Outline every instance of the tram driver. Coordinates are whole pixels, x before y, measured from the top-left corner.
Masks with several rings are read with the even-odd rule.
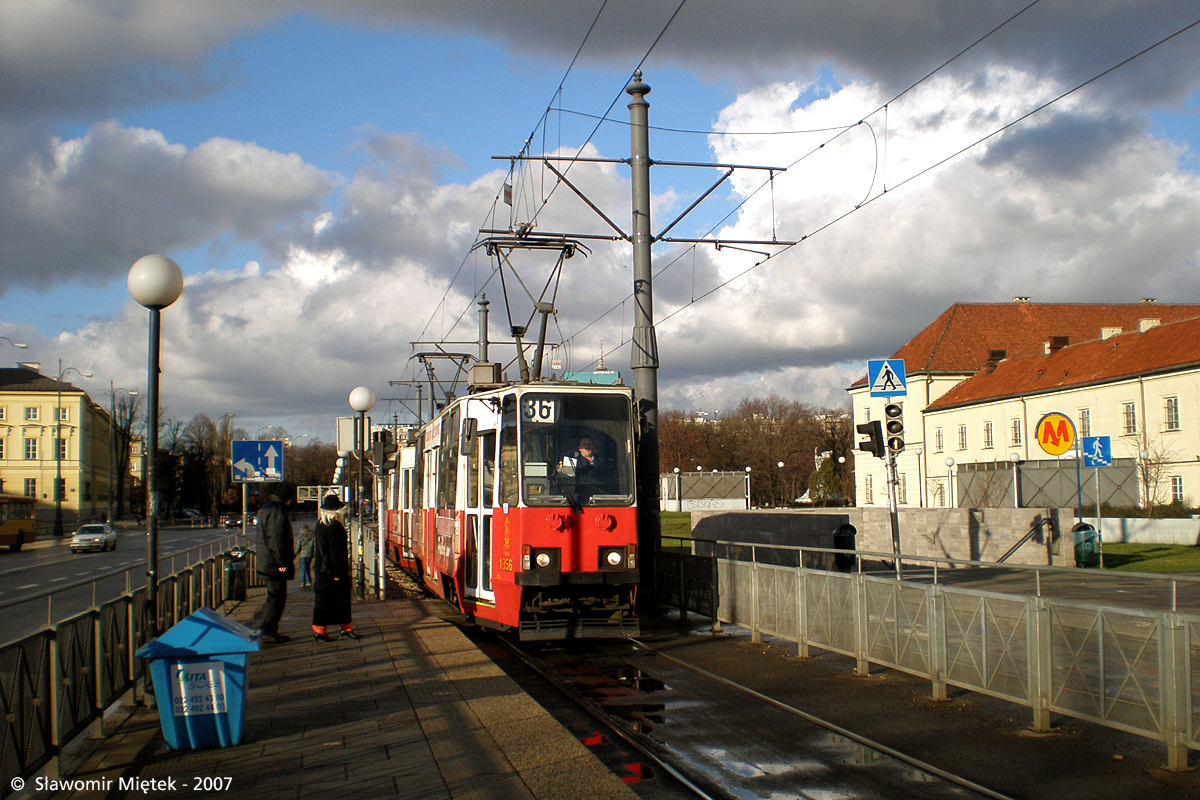
[[[580,438],[577,449],[570,455],[563,458],[563,466],[574,473],[579,503],[586,503],[592,494],[611,492],[610,486],[615,480],[615,465],[596,450],[593,438],[589,435],[585,435]]]

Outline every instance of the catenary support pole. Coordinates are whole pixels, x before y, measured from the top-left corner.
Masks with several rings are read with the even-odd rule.
[[[637,454],[637,505],[640,582],[638,593],[638,610],[651,611],[655,603],[654,559],[661,537],[659,464],[657,371],[659,364],[653,317],[650,200],[648,113],[649,104],[644,97],[652,90],[638,69],[626,91],[633,99],[629,102],[631,139],[631,185],[633,220],[634,324],[631,355],[639,439]]]

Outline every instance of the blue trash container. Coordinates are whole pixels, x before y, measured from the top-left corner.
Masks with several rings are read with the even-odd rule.
[[[248,684],[248,653],[260,650],[258,632],[205,607],[182,620],[162,635],[139,649],[135,656],[147,659],[164,737],[169,747],[176,750],[238,745],[241,741]]]

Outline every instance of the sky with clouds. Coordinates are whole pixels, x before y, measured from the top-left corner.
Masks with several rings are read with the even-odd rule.
[[[826,407],[846,403],[845,388],[956,301],[1134,302],[1200,302],[1199,10],[1171,0],[813,0],[591,0],[566,4],[549,0],[286,0],[179,2],[164,0],[0,0],[0,335],[31,345],[5,361],[38,360],[50,375],[61,361],[96,377],[74,380],[103,402],[110,382],[134,390],[145,383],[147,312],[129,298],[124,278],[137,257],[162,252],[180,263],[187,283],[181,300],[163,312],[163,403],[170,418],[231,414],[251,435],[267,424],[330,441],[351,387],[365,384],[379,396],[375,419],[411,419],[403,401],[413,390],[388,384],[422,376],[413,351],[476,338],[475,302],[486,292],[494,342],[530,319],[532,303],[557,265],[552,253],[516,252],[503,282],[478,233],[532,222],[536,231],[610,237],[614,229],[539,161],[495,159],[520,153],[621,160],[630,154],[626,86],[639,64],[650,87],[651,157],[659,161],[741,165],[654,247],[660,402],[668,410],[729,409],[746,396],[779,395]],[[564,369],[589,369],[602,356],[629,381],[632,261],[629,243],[584,237],[586,249],[562,263],[547,340]],[[659,164],[650,171],[655,233],[677,218],[724,174],[723,168]],[[624,231],[631,226],[629,171],[623,164],[578,160],[566,172],[571,184]],[[493,359],[512,362],[512,347],[493,346]],[[513,206],[500,200],[505,181],[513,186]],[[683,239],[743,242],[719,248]]]

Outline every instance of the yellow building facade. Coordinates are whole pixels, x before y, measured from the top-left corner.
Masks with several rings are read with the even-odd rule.
[[[0,370],[0,490],[3,494],[36,498],[39,535],[49,535],[53,530],[56,510],[55,483],[61,474],[61,505],[64,530],[69,535],[80,523],[104,520],[107,514],[110,487],[114,486],[110,473],[111,420],[108,411],[96,403],[79,387],[40,373],[37,364],[30,363]]]

